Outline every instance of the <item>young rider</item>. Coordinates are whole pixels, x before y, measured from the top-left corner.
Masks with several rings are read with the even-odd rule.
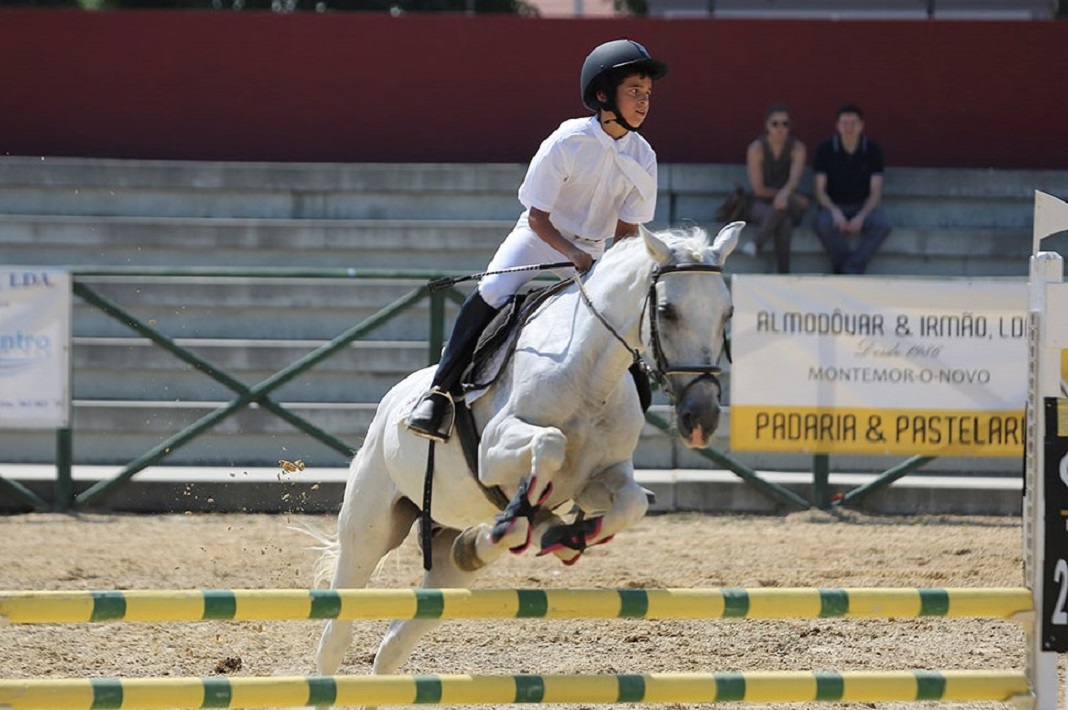
[[[526,209],[487,267],[488,272],[526,265],[569,260],[580,274],[587,272],[604,251],[608,240],[626,238],[654,216],[657,192],[657,159],[649,143],[637,132],[647,117],[654,81],[666,75],[667,65],[653,58],[640,43],[621,38],[597,46],[584,61],[580,76],[582,101],[594,116],[564,121],[541,145],[530,164],[517,196]],[[453,396],[459,394],[460,379],[483,329],[508,299],[537,274],[533,270],[484,276],[461,308],[429,390],[415,405],[406,424],[417,435],[444,442],[450,437],[454,416]]]

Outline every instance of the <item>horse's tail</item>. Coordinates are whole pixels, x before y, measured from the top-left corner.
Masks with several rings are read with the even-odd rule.
[[[303,521],[294,521],[288,528],[307,535],[315,539],[317,544],[312,545],[311,549],[318,550],[320,554],[312,569],[312,584],[314,588],[330,586],[337,566],[340,550],[340,545],[336,536],[321,530]],[[380,560],[372,574],[372,579],[377,578],[382,568],[395,551],[393,551]]]
[[[315,539],[317,544],[312,545],[312,549],[318,550],[320,554],[313,567],[312,574],[313,587],[328,586],[332,579],[337,563],[340,547],[336,536],[321,530],[303,521],[295,521],[289,528],[307,535]]]

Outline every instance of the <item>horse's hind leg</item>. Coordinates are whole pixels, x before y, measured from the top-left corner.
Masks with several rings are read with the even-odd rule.
[[[420,639],[441,623],[441,619],[407,619],[392,622],[376,654],[374,665],[374,673],[379,674],[393,673],[404,664]],[[425,574],[421,586],[425,588],[468,588],[478,575],[478,571],[463,571],[456,567],[450,559],[451,549],[458,532],[444,529],[437,532],[432,541],[432,569]]]
[[[337,535],[338,555],[331,585],[335,589],[365,587],[381,559],[389,552],[399,546],[407,536],[419,514],[417,507],[405,499],[392,500],[394,493],[391,481],[383,468],[370,470],[356,462],[357,472],[346,487],[345,499],[339,514]],[[330,620],[325,624],[316,655],[318,674],[331,675],[336,671],[351,640],[352,621]]]
[[[606,541],[617,533],[634,525],[644,517],[648,508],[648,492],[635,480],[633,466],[630,461],[613,465],[593,475],[574,501],[583,509],[589,511],[602,511],[596,533],[587,540],[588,544],[598,544]]]

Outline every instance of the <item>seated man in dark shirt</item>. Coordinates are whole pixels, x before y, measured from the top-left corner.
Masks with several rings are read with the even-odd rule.
[[[845,104],[837,112],[837,133],[818,146],[813,166],[815,197],[819,206],[815,228],[818,236],[829,256],[834,274],[863,274],[868,263],[892,229],[881,205],[884,165],[883,153],[880,146],[865,135],[862,110],[854,104]]]

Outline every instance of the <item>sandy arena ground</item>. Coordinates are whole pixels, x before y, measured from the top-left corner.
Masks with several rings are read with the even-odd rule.
[[[650,517],[568,569],[551,557],[508,556],[485,575],[480,587],[804,587],[1020,586],[1022,582],[1021,524],[1018,518],[882,518],[850,513],[836,516],[810,510],[785,517],[672,515]],[[1023,669],[1023,629],[1009,621],[928,619],[885,622],[870,620],[563,621],[447,621],[427,639],[401,672],[482,674],[694,672],[776,670]],[[309,588],[316,554],[309,537],[288,527],[298,521],[333,531],[333,516],[169,515],[154,516],[33,514],[0,518],[0,589]],[[312,675],[321,621],[277,622],[122,623],[0,626],[0,678],[209,676],[223,671],[235,676]],[[373,586],[394,588],[418,585],[421,561],[413,536],[383,566]],[[355,638],[340,673],[367,674],[386,622],[357,622]],[[1001,708],[1005,704],[976,702],[938,705],[947,708]],[[910,704],[882,703],[878,708],[917,708]],[[853,708],[857,705],[825,703],[822,708]]]

